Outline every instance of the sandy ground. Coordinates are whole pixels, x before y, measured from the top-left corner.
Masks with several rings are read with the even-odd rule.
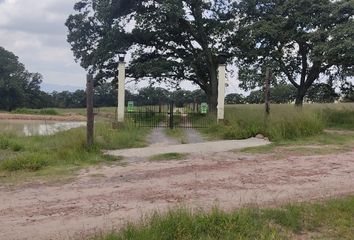
[[[105,231],[120,227],[127,221],[138,220],[141,216],[154,210],[163,211],[172,207],[183,205],[195,208],[201,207],[207,209],[213,206],[217,205],[223,209],[228,210],[251,204],[262,206],[272,206],[289,202],[317,200],[335,196],[354,194],[354,148],[353,151],[338,155],[314,156],[289,156],[284,159],[277,159],[272,155],[253,155],[230,153],[231,152],[203,155],[193,155],[184,161],[154,162],[142,162],[131,164],[125,167],[116,166],[86,169],[75,181],[64,185],[47,185],[43,184],[23,186],[12,189],[0,186],[0,239],[83,239],[84,235],[99,231]]]
[[[57,121],[84,121],[87,119],[83,116],[74,114],[72,115],[38,115],[20,114],[0,113],[0,120],[38,120]]]

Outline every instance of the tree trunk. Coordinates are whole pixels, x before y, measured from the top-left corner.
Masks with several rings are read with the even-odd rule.
[[[297,93],[295,103],[296,106],[302,107],[303,105],[304,98],[306,94],[307,91],[308,90],[302,87],[300,87],[297,89]]]
[[[217,71],[217,67],[213,67],[211,68],[210,77],[210,83],[211,89],[209,97],[209,102],[210,108],[209,106],[210,111],[216,112],[217,111],[218,99],[218,80]]]

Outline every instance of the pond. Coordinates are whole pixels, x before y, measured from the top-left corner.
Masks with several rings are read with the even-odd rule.
[[[0,120],[0,133],[6,133],[15,134],[21,136],[52,135],[58,132],[63,131],[69,130],[75,128],[86,126],[86,122],[61,122],[55,121],[33,120]]]

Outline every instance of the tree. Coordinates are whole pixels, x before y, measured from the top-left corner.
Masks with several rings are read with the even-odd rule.
[[[192,103],[194,102],[194,98],[191,91],[185,90],[178,90],[171,93],[171,99],[175,104],[178,107],[182,107],[187,103]]]
[[[95,87],[95,94],[94,103],[96,107],[111,106],[117,106],[117,99],[118,93],[117,88],[110,83],[103,83]],[[130,96],[126,94],[126,98],[130,100]]]
[[[353,75],[354,61],[354,0],[346,0],[333,1],[327,0],[289,0],[285,1],[273,0],[242,0],[238,6],[240,17],[238,34],[231,40],[231,45],[238,46],[235,51],[239,58],[240,72],[240,78],[243,82],[242,87],[257,87],[263,84],[264,69],[268,66],[272,68],[275,82],[282,83],[289,82],[297,89],[296,98],[296,105],[301,105],[308,90],[320,77],[335,77],[340,72],[349,76]]]
[[[14,54],[0,47],[0,109],[2,109],[10,111],[17,108],[22,107],[42,108],[46,103],[42,101],[47,97],[45,93],[40,90],[40,85],[42,81],[42,76],[38,73],[30,73],[26,70],[24,65],[18,61],[18,57]]]
[[[317,103],[332,103],[339,99],[339,96],[335,91],[331,85],[323,83],[319,83],[321,84],[316,84],[311,87],[308,91],[306,96],[308,101],[314,102]]]
[[[226,50],[224,42],[234,29],[234,17],[231,13],[232,7],[232,1],[226,0],[214,0],[210,1],[196,0],[142,0],[138,1],[122,0],[109,1],[105,0],[81,0],[75,6],[76,14],[70,16],[66,23],[69,30],[68,40],[71,45],[76,59],[80,61],[82,66],[96,73],[99,78],[115,77],[116,54],[121,50],[133,45],[135,50],[128,74],[136,79],[147,78],[152,81],[164,81],[177,85],[184,80],[191,81],[206,92],[211,108],[216,108],[218,85],[217,77],[218,55]],[[129,22],[129,19],[134,19],[135,24],[131,33],[127,33],[123,24]]]
[[[245,97],[241,94],[234,93],[232,94],[228,94],[225,99],[226,104],[244,104],[245,102]]]
[[[161,88],[150,87],[146,87],[139,90],[138,96],[136,98],[137,104],[140,105],[152,105],[165,104],[169,102],[169,98],[170,92],[169,94],[168,90]]]
[[[345,102],[354,102],[354,85],[351,83],[349,82],[344,83],[341,87],[342,96],[342,100]]]
[[[272,103],[282,104],[283,103],[288,103],[293,102],[296,98],[296,89],[293,85],[289,84],[279,84],[270,89],[270,99]]]
[[[258,90],[256,91],[252,91],[245,99],[246,102],[250,104],[259,104],[264,103],[265,98],[264,95],[264,91],[262,90]]]

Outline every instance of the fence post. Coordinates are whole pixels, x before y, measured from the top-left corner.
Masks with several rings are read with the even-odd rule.
[[[170,120],[169,118],[170,122],[169,120],[170,129],[173,129],[174,127],[174,111],[173,113],[174,104],[172,101],[170,104]]]
[[[87,105],[86,104],[87,110],[87,146],[91,148],[94,142],[94,118],[93,103],[94,85],[93,76],[90,74],[88,74],[87,77],[86,91]]]
[[[270,92],[271,76],[271,70],[268,66],[266,69],[265,86],[265,110],[267,117],[270,113]]]

